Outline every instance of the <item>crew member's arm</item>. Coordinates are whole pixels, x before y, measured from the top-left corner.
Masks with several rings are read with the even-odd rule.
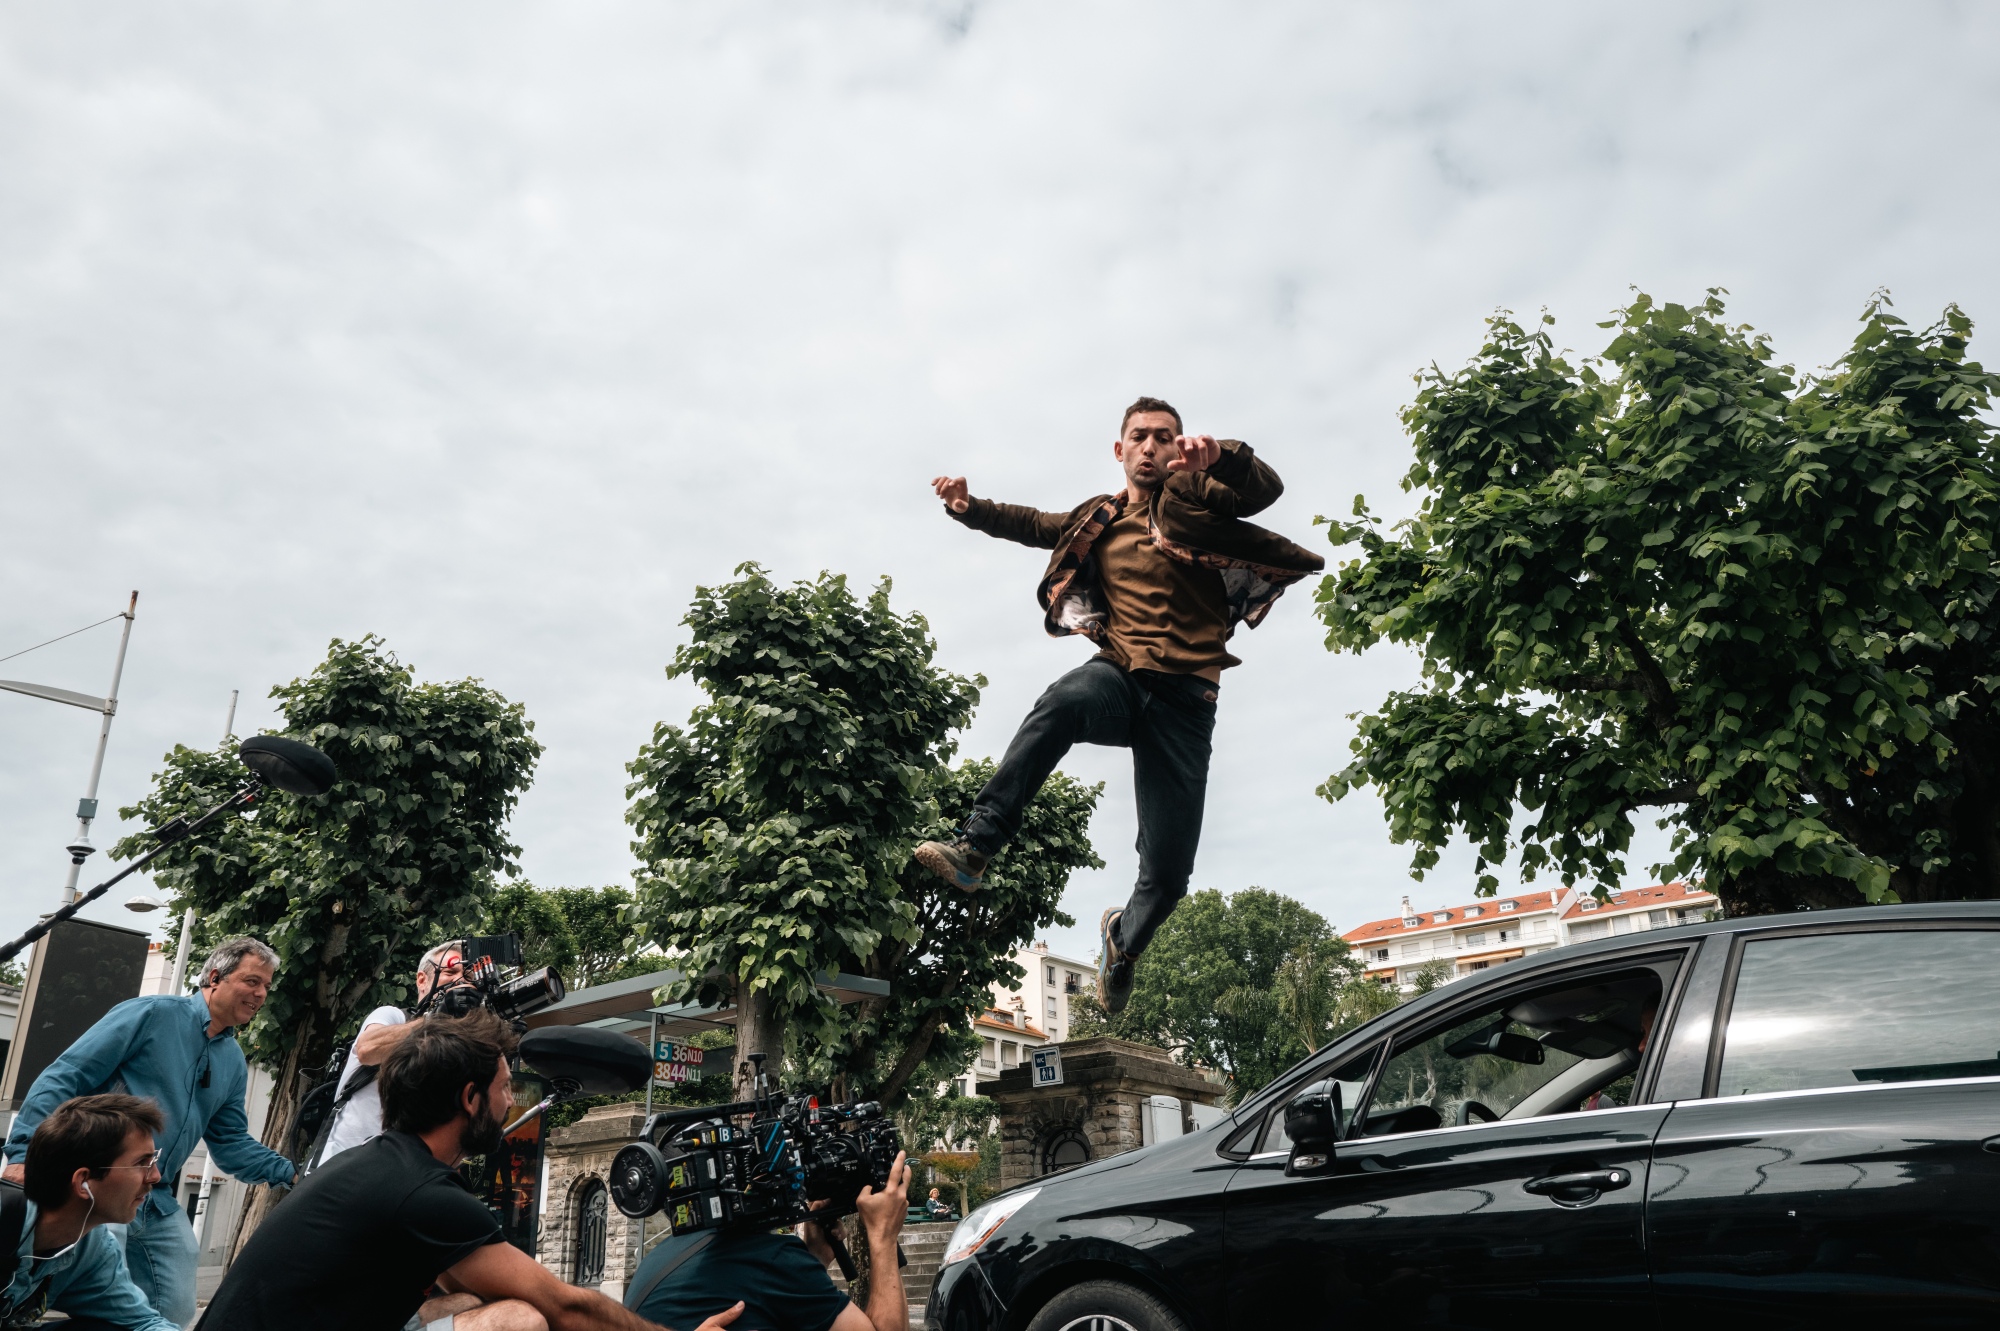
[[[1224,517],[1247,517],[1269,507],[1283,494],[1283,484],[1275,471],[1256,457],[1250,445],[1234,440],[1214,441],[1207,436],[1197,436],[1216,451],[1212,461],[1202,468],[1177,468],[1170,461],[1168,487],[1189,500]]]
[[[934,477],[933,490],[945,502],[948,515],[962,524],[987,534],[1043,549],[1053,549],[1058,543],[1069,520],[1068,515],[1045,512],[1028,506],[1002,504],[970,497],[964,477]]]
[[[72,1323],[89,1322],[128,1331],[180,1331],[178,1325],[158,1315],[132,1281],[115,1238],[94,1228],[82,1241],[78,1265],[64,1285],[51,1299],[51,1308],[66,1314]]]
[[[904,1153],[899,1152],[892,1166],[886,1187],[879,1193],[865,1187],[855,1201],[870,1249],[869,1299],[866,1313],[850,1302],[829,1331],[908,1331],[908,1309],[898,1262],[898,1238],[906,1216],[909,1173]]]
[[[220,1060],[214,1070],[221,1083],[219,1096],[202,1133],[219,1170],[247,1183],[289,1184],[295,1181],[295,1166],[283,1155],[249,1135],[244,1104],[247,1085],[246,1065],[240,1059]]]
[[[657,1331],[655,1324],[644,1320],[602,1294],[560,1281],[547,1269],[508,1242],[492,1242],[481,1245],[446,1271],[446,1287],[475,1294],[489,1303],[505,1299],[520,1300],[537,1309],[553,1331]],[[734,1320],[745,1306],[740,1302],[703,1322],[692,1331],[718,1331]]]
[[[357,1063],[362,1066],[378,1066],[385,1060],[389,1053],[418,1027],[417,1020],[394,1023],[384,1021],[365,1025],[354,1041],[353,1050]]]
[[[15,1117],[5,1146],[6,1165],[0,1177],[19,1184],[26,1177],[23,1162],[34,1130],[46,1116],[67,1099],[95,1092],[109,1083],[138,1040],[150,1005],[140,998],[119,1003],[37,1076],[29,1093]]]

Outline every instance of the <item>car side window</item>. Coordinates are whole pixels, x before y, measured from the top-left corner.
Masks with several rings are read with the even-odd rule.
[[[1360,1106],[1367,1082],[1381,1048],[1379,1043],[1346,1061],[1332,1072],[1307,1077],[1280,1098],[1267,1120],[1257,1152],[1290,1151],[1291,1143],[1284,1124],[1285,1107],[1290,1098],[1305,1087],[1329,1076],[1339,1084],[1341,1092],[1343,1136],[1348,1131]]]
[[[1816,1088],[2000,1075],[2000,930],[1879,930],[1749,940],[1743,947],[1725,1034],[1717,1094],[1727,1096]]]
[[[1452,1019],[1448,1026],[1421,1033],[1393,1048],[1371,1098],[1360,1133],[1368,1137],[1442,1127],[1616,1107],[1630,1102],[1633,1080],[1652,1033],[1663,991],[1661,976],[1650,967],[1580,978],[1496,996],[1489,1005]]]

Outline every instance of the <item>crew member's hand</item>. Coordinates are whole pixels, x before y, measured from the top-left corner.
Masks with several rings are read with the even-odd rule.
[[[1215,438],[1207,435],[1191,436],[1181,435],[1174,440],[1180,453],[1178,457],[1167,462],[1166,466],[1169,471],[1197,472],[1206,470],[1220,458],[1221,446]]]
[[[821,1225],[809,1220],[798,1224],[795,1232],[822,1267],[835,1263],[836,1256]],[[828,1198],[810,1202],[810,1209],[819,1210],[828,1204]]]
[[[697,1327],[695,1331],[717,1331],[733,1322],[743,1311],[745,1304],[741,1300],[731,1307],[706,1319]]]
[[[885,1188],[878,1192],[871,1187],[864,1187],[857,1196],[855,1205],[871,1242],[885,1245],[893,1243],[906,1218],[910,1173],[905,1152],[899,1151],[893,1162]]]
[[[0,1173],[0,1180],[22,1186],[25,1182],[25,1163],[8,1163]]]
[[[954,512],[965,513],[969,507],[970,497],[965,477],[934,477],[932,484],[936,493]]]

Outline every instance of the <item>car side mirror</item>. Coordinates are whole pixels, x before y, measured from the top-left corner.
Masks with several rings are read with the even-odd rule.
[[[1336,1080],[1328,1079],[1309,1085],[1294,1096],[1285,1108],[1285,1127],[1292,1144],[1291,1154],[1286,1167],[1288,1175],[1322,1169],[1330,1162],[1334,1144],[1340,1139],[1342,1111],[1340,1085]]]

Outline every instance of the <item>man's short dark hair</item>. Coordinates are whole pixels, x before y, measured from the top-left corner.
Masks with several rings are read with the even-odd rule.
[[[31,1138],[25,1160],[24,1192],[44,1212],[60,1209],[71,1197],[71,1180],[77,1168],[89,1168],[97,1178],[116,1163],[133,1131],[142,1129],[153,1137],[164,1129],[164,1117],[152,1100],[121,1094],[101,1094],[70,1099],[57,1107],[37,1126]]]
[[[400,1041],[383,1063],[379,1078],[384,1130],[421,1134],[451,1121],[461,1112],[461,1094],[468,1085],[483,1093],[495,1079],[497,1060],[514,1054],[519,1039],[509,1025],[483,1007],[460,1017],[427,1017],[414,1024],[411,1034]]]
[[[1148,396],[1142,396],[1126,408],[1121,423],[1121,438],[1129,422],[1130,416],[1140,413],[1162,412],[1172,415],[1175,421],[1177,433],[1185,433],[1180,413],[1170,404],[1162,399]]]

